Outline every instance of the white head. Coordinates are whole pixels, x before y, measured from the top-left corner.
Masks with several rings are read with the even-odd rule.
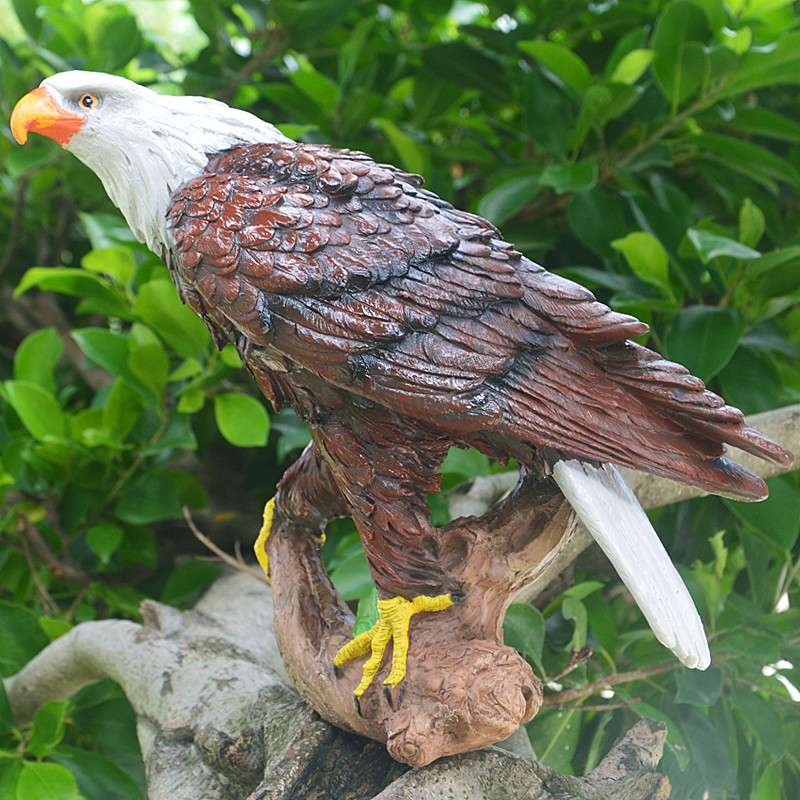
[[[202,97],[178,97],[158,94],[127,79],[102,73],[69,71],[45,79],[39,87],[19,101],[12,116],[12,133],[23,144],[29,130],[49,136],[73,153],[99,176],[111,199],[123,213],[136,237],[158,253],[162,243],[168,242],[166,228],[166,211],[170,194],[183,183],[202,173],[210,155],[240,143],[290,141],[273,126],[246,112],[231,108],[222,102]]]

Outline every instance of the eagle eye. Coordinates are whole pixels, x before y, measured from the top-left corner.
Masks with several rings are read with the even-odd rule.
[[[79,103],[83,108],[90,109],[95,107],[100,103],[97,97],[88,93],[81,96]]]

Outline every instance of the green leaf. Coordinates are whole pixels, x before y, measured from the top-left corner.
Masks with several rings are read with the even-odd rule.
[[[346,601],[355,600],[365,595],[373,585],[365,554],[360,549],[346,558],[330,572],[330,577],[335,587]]]
[[[708,40],[710,33],[705,15],[694,3],[679,0],[668,5],[658,19],[650,46],[654,52],[653,69],[659,86],[667,98],[676,106],[694,93],[700,86],[705,76],[707,56],[702,45]]]
[[[87,531],[86,538],[87,544],[98,557],[103,564],[107,564],[114,552],[118,549],[124,538],[124,532],[120,527],[111,523],[106,522],[94,526]]]
[[[572,152],[576,152],[584,143],[586,138],[592,127],[602,120],[607,119],[614,95],[609,87],[602,85],[593,85],[585,92],[582,98],[580,113],[569,138],[569,147]],[[578,188],[587,189],[594,185],[597,177],[595,173],[594,179],[588,184]]]
[[[588,614],[585,606],[582,601],[574,597],[566,596],[563,601],[561,611],[564,618],[574,621],[574,632],[569,646],[576,649],[582,648],[586,643],[588,628]]]
[[[269,418],[263,405],[256,399],[248,395],[232,393],[214,395],[214,408],[216,421],[221,433],[230,443],[240,447],[257,447],[266,445],[269,428]]]
[[[502,224],[534,200],[541,190],[541,183],[538,176],[528,175],[512,178],[501,183],[485,194],[478,203],[477,213],[498,226]]]
[[[38,40],[42,32],[42,21],[37,12],[39,4],[38,0],[12,0],[12,5],[17,18],[27,34],[34,40]]]
[[[101,300],[106,304],[113,314],[126,319],[130,318],[130,311],[123,295],[100,276],[79,268],[55,267],[34,267],[26,271],[15,290],[14,296],[17,297],[34,287],[49,291],[53,291],[77,297]]]
[[[200,389],[195,387],[187,387],[181,395],[177,408],[178,412],[188,414],[192,414],[197,412],[205,405],[206,393]]]
[[[128,358],[128,366],[133,374],[158,397],[162,396],[167,382],[169,371],[169,358],[163,347],[159,342],[137,346],[131,341]]]
[[[87,800],[142,800],[143,796],[137,785],[126,772],[108,758],[93,752],[63,745],[51,757],[52,761],[65,767],[76,777],[79,789]]]
[[[4,601],[0,601],[0,629],[3,633],[3,645],[0,649],[0,675],[7,676],[21,669],[28,661],[50,642],[42,631],[38,623],[37,615],[31,611],[19,605]]]
[[[706,785],[709,789],[727,792],[732,796],[736,795],[736,778],[727,744],[706,716],[694,706],[685,705],[675,706],[677,719],[693,760],[705,779]]]
[[[371,585],[368,591],[359,599],[356,617],[353,629],[353,637],[357,636],[361,633],[370,630],[379,618],[377,604],[379,597],[377,590]]]
[[[187,606],[219,576],[221,569],[220,565],[205,561],[191,561],[181,565],[174,570],[169,577],[160,598],[163,603],[176,606]]]
[[[619,632],[610,603],[600,592],[589,595],[583,600],[588,616],[588,623],[600,644],[612,658],[615,656]]]
[[[653,62],[655,55],[654,51],[646,49],[634,49],[626,54],[619,62],[610,76],[610,81],[630,85],[635,83],[642,75],[650,64]]]
[[[191,508],[200,508],[208,504],[208,496],[202,483],[189,473],[175,470],[165,471],[165,473],[178,489],[181,505]]]
[[[16,380],[37,384],[49,395],[55,395],[56,385],[53,373],[63,351],[63,343],[55,328],[45,328],[28,335],[19,346],[14,357],[14,376]]]
[[[103,250],[117,247],[121,242],[132,246],[135,241],[133,234],[121,215],[117,213],[95,213],[79,212],[79,217],[94,250]]]
[[[626,221],[621,201],[617,195],[613,195],[597,189],[593,189],[587,192],[579,192],[573,196],[567,211],[568,220],[572,229],[581,241],[594,252],[604,256],[613,254],[611,242],[627,235],[629,226]]]
[[[488,457],[474,449],[464,449],[456,447],[451,447],[440,469],[443,475],[450,477],[455,476],[461,480],[467,480],[479,475],[486,475],[490,474],[491,463]]]
[[[709,380],[727,364],[735,352],[746,329],[746,322],[736,310],[707,306],[694,306],[685,309],[672,322],[667,330],[664,341],[669,358],[685,366],[693,373],[705,381]]]
[[[742,345],[734,354],[729,363],[718,375],[727,400],[747,413],[754,413],[775,409],[775,400],[780,394],[782,387],[773,365],[759,353]]]
[[[752,49],[743,56],[738,68],[724,86],[724,96],[731,97],[768,86],[780,84],[800,84],[800,31],[795,31],[782,37],[772,46]]]
[[[705,230],[698,230],[691,228],[687,230],[687,237],[694,246],[703,263],[707,263],[717,257],[724,256],[740,259],[750,260],[759,258],[761,253],[733,239],[715,234]]]
[[[27,761],[23,763],[23,768],[17,783],[17,800],[79,800],[80,796],[75,778],[68,769],[58,764],[46,762],[33,762]]]
[[[752,800],[774,800],[785,796],[782,791],[783,785],[781,765],[776,764],[769,764],[759,778]]]
[[[300,420],[292,409],[284,407],[272,420],[272,428],[280,434],[277,446],[278,459],[282,461],[293,451],[306,448],[310,441],[310,435],[307,425]]]
[[[751,278],[757,277],[779,268],[784,269],[800,265],[800,245],[795,245],[777,249],[761,256],[757,259],[752,260],[747,266],[746,275]]]
[[[574,709],[568,710],[541,710],[537,716],[535,723],[528,723],[527,728],[530,740],[539,761],[559,773],[572,773],[573,769],[571,764],[581,732],[581,712]]]
[[[669,257],[657,237],[645,232],[632,232],[623,238],[612,241],[611,245],[616,249],[622,252],[630,266],[639,278],[660,288],[669,290]]]
[[[114,246],[92,250],[81,259],[81,264],[84,269],[97,273],[111,276],[123,285],[127,285],[133,278],[136,268],[135,259],[131,248],[120,246]]]
[[[121,377],[134,389],[138,392],[149,405],[160,406],[160,398],[134,374],[128,365],[129,354],[130,350],[128,338],[120,334],[100,328],[84,328],[70,332],[72,336],[90,360],[106,369],[114,377]]]
[[[765,147],[728,136],[707,133],[694,136],[691,141],[699,148],[700,155],[720,164],[726,169],[733,170],[760,184],[775,196],[778,192],[778,183],[787,183],[796,189],[800,188],[800,172],[788,161],[782,158]]]
[[[681,670],[676,677],[677,692],[674,699],[676,703],[686,703],[703,707],[713,705],[721,696],[723,685],[723,672],[719,669],[713,667],[703,671],[689,669]]]
[[[17,800],[17,784],[22,770],[23,760],[0,759],[0,800]]]
[[[403,168],[409,172],[415,174],[426,175],[430,174],[430,160],[427,150],[418,142],[399,128],[393,121],[382,117],[377,117],[372,120],[385,134],[400,158]]]
[[[800,531],[800,498],[795,487],[784,478],[775,477],[766,480],[771,494],[767,499],[759,503],[748,503],[726,500],[725,502],[734,512],[780,548],[788,551],[792,549]]]
[[[119,691],[115,685],[105,681],[92,684],[73,696],[73,702],[76,707],[71,716],[84,741],[88,739],[96,753],[111,759],[122,767],[140,786],[143,794],[147,791],[140,748],[136,733],[136,717],[130,704],[124,696],[118,696]],[[76,772],[79,782],[81,779],[80,772]],[[103,797],[99,800],[111,800]],[[58,753],[64,752],[60,747]]]
[[[197,359],[193,358],[188,358],[181,363],[169,376],[169,381],[182,381],[194,377],[203,371],[203,367]],[[227,363],[227,359],[231,356],[225,356],[230,351],[227,345],[220,353],[221,358]],[[241,360],[239,363],[232,366],[241,367]],[[236,356],[238,360],[238,354]]]
[[[573,134],[573,125],[574,105],[565,91],[555,85],[535,70],[523,76],[522,82],[526,126],[532,139],[545,150],[555,156],[560,157],[567,155],[570,138]]]
[[[9,402],[16,412],[25,427],[35,439],[42,441],[53,438],[60,439],[64,437],[66,430],[66,421],[65,416],[52,395],[36,384],[25,381],[6,381],[4,386]]]
[[[185,358],[197,357],[208,345],[209,335],[203,322],[187,307],[181,304],[175,287],[169,280],[156,279],[148,282],[141,287],[134,303],[134,309],[141,319],[149,324],[169,346]]]
[[[545,637],[545,622],[541,612],[533,606],[523,603],[512,603],[507,610],[503,625],[504,643],[530,656],[538,666],[542,669],[542,654]]]
[[[102,410],[102,425],[116,441],[123,442],[141,416],[143,409],[143,403],[139,394],[129,387],[128,383],[120,377],[113,384]]]
[[[539,177],[541,184],[552,187],[558,195],[570,192],[585,191],[592,189],[597,181],[598,169],[593,159],[586,159],[575,163],[553,164],[546,166]]]
[[[742,626],[728,631],[723,631],[715,641],[718,645],[721,652],[732,652],[748,657],[761,665],[777,661],[780,657],[780,648],[784,640],[782,636],[766,629],[755,629],[751,627]]]
[[[800,143],[800,125],[788,117],[773,110],[759,107],[753,108],[737,108],[735,118],[728,123],[729,130],[753,134],[780,141],[785,141],[793,143]]]
[[[221,360],[225,365],[234,369],[240,369],[243,365],[241,358],[235,347],[229,343],[223,347],[219,354]]]
[[[16,729],[16,724],[11,709],[4,682],[0,680],[0,736],[4,736],[10,734]]]
[[[739,238],[742,243],[749,247],[753,247],[758,244],[763,235],[765,228],[765,219],[764,214],[759,207],[755,205],[749,197],[744,200],[739,216]]]
[[[568,86],[581,94],[587,90],[592,83],[592,76],[584,61],[570,49],[564,45],[553,42],[534,42],[527,41],[519,43],[520,49],[531,55],[539,61]]]
[[[90,56],[87,62],[87,68],[100,71],[113,72],[120,69],[138,53],[142,44],[142,36],[135,17],[123,4],[86,6],[85,14],[86,18],[85,25],[90,41]]]
[[[431,45],[422,51],[422,63],[424,71],[439,78],[463,87],[477,89],[499,100],[508,99],[507,83],[502,66],[498,60],[475,48],[460,41],[453,41]]]
[[[65,720],[69,707],[69,701],[50,701],[41,705],[34,714],[32,732],[25,751],[38,758],[42,758],[51,753],[64,737],[65,731]]]
[[[291,54],[291,67],[289,71],[289,77],[293,84],[299,88],[303,93],[328,113],[332,113],[339,103],[341,96],[341,89],[335,82],[315,69],[307,57],[296,52]]]
[[[136,482],[128,486],[121,492],[115,507],[115,512],[119,519],[133,525],[143,525],[169,518],[180,518],[182,514],[179,492],[177,486],[160,472],[154,472],[146,475]]]
[[[44,617],[39,617],[38,622],[40,627],[51,642],[59,638],[73,629],[73,625],[60,619]]]
[[[777,761],[785,755],[787,745],[782,722],[770,703],[759,693],[745,689],[739,686],[734,686],[731,699],[733,707],[739,716],[744,726],[750,730],[761,744],[771,755],[773,759]]]
[[[186,449],[193,450],[197,448],[197,440],[192,429],[191,418],[184,414],[174,414],[170,419],[166,430],[161,438],[141,448],[140,452],[145,455],[151,455],[174,449]]]

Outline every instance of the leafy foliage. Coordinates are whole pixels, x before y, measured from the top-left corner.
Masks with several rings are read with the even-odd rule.
[[[790,0],[680,0],[544,3],[342,0],[197,0],[186,12],[150,21],[137,3],[7,0],[0,4],[0,108],[3,114],[44,75],[71,67],[115,71],[168,92],[210,94],[276,122],[288,135],[358,149],[425,175],[432,190],[489,218],[529,256],[589,286],[604,301],[651,324],[649,345],[684,363],[746,412],[769,410],[800,398],[800,203],[800,14]],[[308,437],[291,413],[266,414],[229,348],[216,353],[201,323],[180,304],[164,267],[132,238],[91,172],[40,136],[20,148],[0,136],[0,500],[0,671],[9,675],[75,622],[112,615],[136,617],[143,596],[187,604],[216,574],[176,520],[185,506],[203,510],[224,545],[231,518],[238,536],[249,538],[259,506]],[[708,497],[655,513],[654,522],[690,586],[710,632],[714,668],[698,675],[669,660],[612,576],[590,562],[575,567],[575,585],[540,610],[513,606],[506,621],[507,639],[525,653],[561,706],[544,710],[528,727],[539,757],[560,771],[588,771],[637,715],[666,720],[670,729],[665,767],[680,798],[792,798],[800,795],[800,706],[787,685],[800,686],[800,591],[798,587],[800,504],[795,476],[771,480],[771,499],[755,507]],[[17,730],[0,695],[0,796],[142,798],[144,787],[129,707],[114,686],[101,682],[66,702],[45,704],[28,732]],[[345,596],[356,600],[370,585],[352,524],[333,525],[323,554]],[[456,452],[444,465],[445,487],[495,468],[478,454]],[[446,504],[433,500],[434,520],[446,521]]]

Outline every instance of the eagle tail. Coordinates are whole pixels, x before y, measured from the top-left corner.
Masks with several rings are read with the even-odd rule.
[[[702,622],[686,587],[634,494],[614,465],[604,464],[598,467],[575,460],[557,461],[553,469],[553,477],[568,501],[613,565],[639,606],[658,640],[672,651],[685,666],[704,670],[710,665],[710,654]]]

